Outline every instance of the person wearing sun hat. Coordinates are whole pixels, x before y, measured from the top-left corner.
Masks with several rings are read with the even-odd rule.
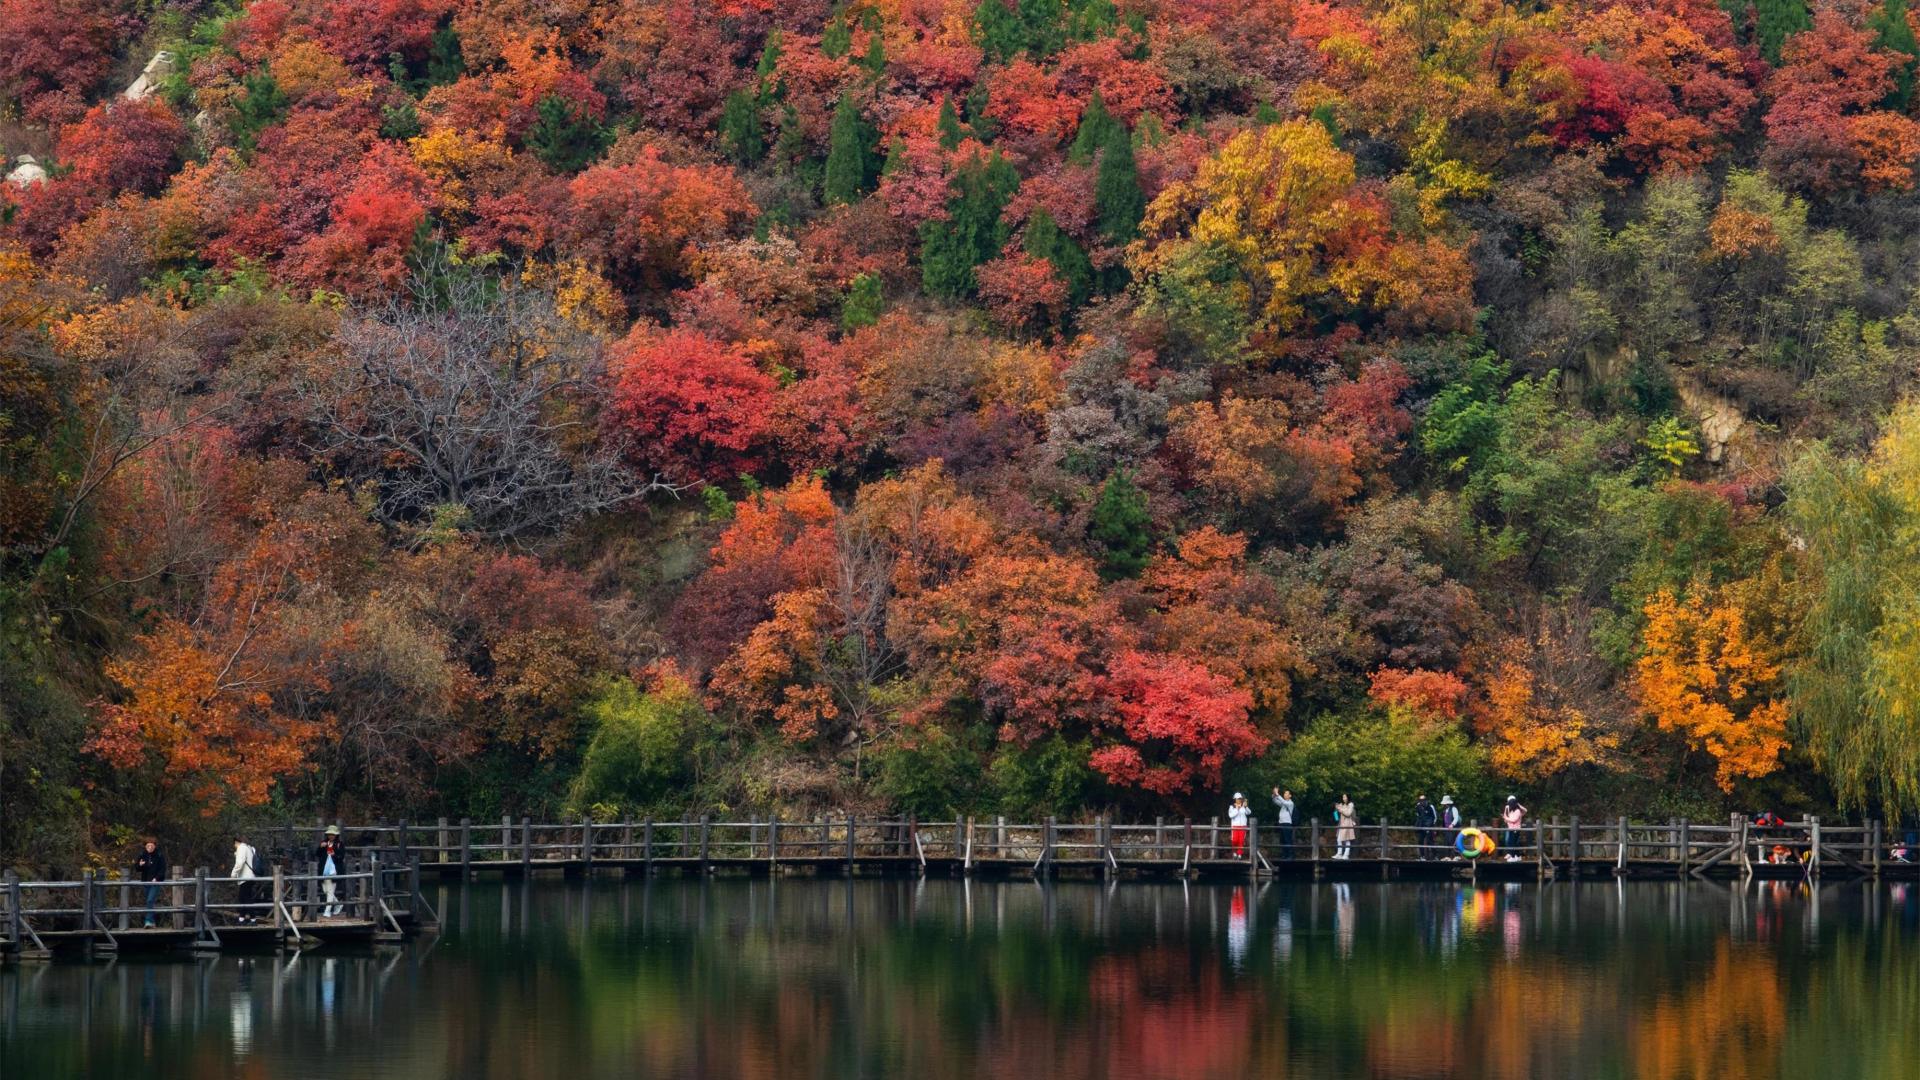
[[[1442,834],[1445,844],[1450,847],[1456,846],[1462,821],[1462,816],[1452,796],[1448,794],[1443,796],[1440,805],[1440,822],[1443,830]],[[1447,858],[1456,858],[1450,854]]]
[[[1252,818],[1251,809],[1243,793],[1235,792],[1228,810],[1228,816],[1231,829],[1230,836],[1233,849],[1233,859],[1246,858],[1247,831]]]
[[[340,842],[340,828],[336,825],[329,825],[325,830],[323,838],[314,855],[321,875],[321,887],[325,902],[321,912],[321,918],[330,918],[339,914],[342,907],[338,904],[335,877],[344,869],[344,851]]]

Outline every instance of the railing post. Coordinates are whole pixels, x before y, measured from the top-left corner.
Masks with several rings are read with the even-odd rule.
[[[1319,818],[1313,817],[1310,823],[1310,860],[1318,864],[1320,858],[1320,839],[1321,823]]]
[[[1624,871],[1628,858],[1628,819],[1625,815],[1618,817],[1618,849],[1616,865],[1616,871]]]
[[[284,934],[286,927],[282,914],[284,907],[283,903],[284,891],[283,868],[277,863],[272,867],[271,892],[273,925],[278,933]]]
[[[411,850],[409,824],[405,819],[401,819],[398,823],[396,835],[399,861],[405,863],[410,857],[410,848]]]
[[[1582,850],[1579,817],[1575,815],[1569,818],[1569,858],[1572,877],[1578,880]]]
[[[770,867],[777,868],[778,864],[779,822],[777,810],[770,814],[768,825],[768,855]]]
[[[23,896],[19,877],[15,871],[7,870],[4,874],[5,887],[8,898],[8,916],[7,939],[17,952],[21,949],[21,926],[23,919],[22,908]]]
[[[208,876],[209,872],[206,867],[199,867],[195,873],[195,892],[196,938],[198,938],[201,929],[208,924]]]
[[[1208,832],[1208,858],[1213,859],[1219,859],[1219,834],[1218,815],[1209,817]]]
[[[996,857],[1004,858],[1006,854],[1007,840],[1007,827],[1004,815],[996,815],[995,836],[994,842]]]
[[[654,821],[650,816],[643,822],[643,870],[646,875],[651,876],[653,868],[654,850]]]
[[[581,825],[581,858],[584,868],[590,872],[593,860],[592,851],[592,829],[591,816],[582,818]]]
[[[620,857],[621,861],[630,861],[632,857],[633,826],[630,820],[624,820],[621,824]]]
[[[471,838],[472,828],[470,818],[463,817],[460,822],[460,862],[463,879],[471,874]]]
[[[442,816],[437,819],[437,837],[435,863],[447,861],[450,845],[450,835],[448,827],[448,818]]]
[[[1745,873],[1751,873],[1751,853],[1749,849],[1748,822],[1744,815],[1734,811],[1730,814],[1729,841],[1739,852],[1739,864]]]
[[[1389,859],[1389,820],[1383,817],[1380,821],[1379,832],[1379,839],[1380,859],[1384,862]]]
[[[1054,872],[1055,848],[1057,840],[1057,820],[1053,815],[1049,815],[1045,821],[1043,840],[1043,867],[1050,875]]]
[[[849,878],[853,877],[855,865],[855,838],[856,822],[854,817],[848,811],[845,827],[845,845],[846,873]]]
[[[1247,841],[1248,875],[1249,879],[1257,881],[1260,857],[1259,852],[1259,829],[1257,821],[1250,820],[1247,829]]]
[[[502,861],[507,861],[511,859],[512,838],[512,820],[510,815],[503,815],[501,822],[501,829],[500,846],[498,858]]]
[[[1680,876],[1684,877],[1690,873],[1691,859],[1691,847],[1690,820],[1682,816],[1677,823],[1678,860]]]
[[[93,931],[96,914],[95,897],[95,873],[91,868],[82,871],[81,883],[82,891],[81,932],[89,938]]]
[[[1821,861],[1821,835],[1820,822],[1818,816],[1809,816],[1807,821],[1811,836],[1811,844],[1809,869],[1811,876],[1817,877],[1820,871]]]
[[[1869,824],[1870,866],[1873,878],[1877,879],[1881,876],[1882,866],[1882,822],[1878,819],[1874,819]]]
[[[117,921],[117,930],[124,931],[129,930],[129,915],[132,905],[132,894],[130,884],[133,872],[131,868],[124,868],[121,875],[119,890],[120,896],[119,911]]]
[[[1157,815],[1155,820],[1154,849],[1153,858],[1157,860],[1165,858],[1165,820],[1163,815]]]
[[[523,878],[530,873],[532,860],[531,853],[531,822],[529,817],[523,815],[520,823],[521,837],[521,854],[522,874]]]
[[[709,862],[711,815],[703,813],[700,819],[700,833],[699,845],[701,869],[703,874],[708,873],[710,869]]]

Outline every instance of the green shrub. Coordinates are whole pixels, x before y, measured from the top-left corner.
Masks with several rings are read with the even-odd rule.
[[[693,746],[711,720],[692,687],[676,679],[648,694],[627,679],[608,679],[583,708],[594,732],[568,800],[574,811],[591,806],[616,806],[627,812],[651,806],[675,791],[685,778]]]

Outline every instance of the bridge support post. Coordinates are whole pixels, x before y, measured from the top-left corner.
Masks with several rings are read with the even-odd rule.
[[[1870,869],[1872,876],[1876,880],[1880,878],[1882,870],[1882,822],[1878,819],[1873,819],[1869,824]]]
[[[702,873],[706,874],[710,872],[710,838],[711,816],[703,813],[700,818],[699,847],[700,864]]]
[[[436,852],[434,862],[442,862],[447,860],[450,847],[450,835],[448,827],[448,819],[443,816],[437,819]]]
[[[1260,856],[1259,851],[1259,828],[1257,822],[1249,820],[1247,835],[1248,844],[1247,848],[1248,874],[1249,880],[1257,881],[1258,877]]]
[[[1810,816],[1807,820],[1811,840],[1810,849],[1809,871],[1810,875],[1817,878],[1820,874],[1821,862],[1821,835],[1820,822],[1818,816]]]
[[[523,879],[530,873],[531,867],[531,826],[530,817],[522,816],[520,825],[521,837],[521,862]]]
[[[856,822],[850,812],[846,815],[845,832],[845,845],[846,875],[850,878],[854,875],[855,865],[855,836]]]
[[[1690,873],[1691,859],[1691,844],[1690,823],[1687,818],[1683,817],[1678,820],[1677,827],[1678,861],[1680,876],[1684,878]]]
[[[1570,876],[1575,880],[1579,879],[1581,860],[1581,835],[1578,815],[1570,817],[1569,825],[1569,849]]]
[[[580,857],[584,873],[591,874],[593,857],[592,850],[592,827],[591,816],[582,818],[581,825],[581,838]]]
[[[470,819],[463,817],[460,822],[460,862],[463,880],[471,875],[471,840],[472,828]]]
[[[779,820],[777,811],[770,814],[768,825],[768,858],[770,874],[777,873],[779,844]]]

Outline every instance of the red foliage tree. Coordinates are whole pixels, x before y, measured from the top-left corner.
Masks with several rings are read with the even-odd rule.
[[[653,146],[646,146],[628,164],[603,164],[584,171],[571,182],[572,209],[567,238],[574,252],[605,265],[619,284],[658,289],[685,279],[694,247],[731,234],[757,209],[732,170],[716,166],[669,164]]]
[[[117,37],[127,26],[116,12],[118,5],[102,0],[0,0],[0,95],[21,103],[29,118],[43,123],[71,118],[81,112],[83,96],[105,76],[111,67]]]
[[[678,483],[721,482],[761,468],[769,432],[768,420],[775,389],[774,381],[739,350],[700,334],[678,331],[656,336],[643,329],[627,339],[612,368],[612,424],[638,466]]]
[[[61,131],[58,154],[60,161],[72,169],[71,176],[105,194],[131,190],[151,194],[161,189],[176,163],[187,134],[186,126],[173,111],[155,99],[137,102],[116,101],[92,107],[80,121]]]
[[[1120,740],[1094,750],[1089,763],[1113,783],[1168,797],[1187,796],[1218,787],[1227,763],[1259,755],[1269,744],[1248,719],[1253,705],[1251,694],[1191,659],[1129,650],[1115,659],[1104,686],[1113,699],[1114,720],[1107,734]]]

